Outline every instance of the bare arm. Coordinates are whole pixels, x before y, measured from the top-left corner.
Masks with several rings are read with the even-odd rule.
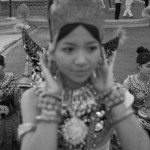
[[[131,116],[121,122],[117,125],[117,128],[119,139],[123,148],[123,150],[149,150],[150,148],[150,140],[147,134],[142,127],[137,121],[134,115]],[[120,105],[113,109],[113,112],[112,112],[116,117],[126,110],[125,106],[124,105]],[[126,88],[128,90],[130,89],[130,85],[128,79],[126,79],[123,84],[124,88]],[[127,101],[129,101],[128,99]]]
[[[37,124],[35,118],[38,115],[40,115],[40,111],[37,107],[38,98],[34,93],[32,89],[30,89],[23,94],[21,102],[22,114],[23,119],[23,123],[32,123],[37,125],[37,126],[36,131],[27,133],[24,137],[22,142],[22,146],[21,150],[56,150],[57,148],[57,124],[55,123],[40,122]]]
[[[137,123],[136,119],[133,114],[132,116],[131,116],[119,123],[118,122],[117,129],[117,130],[120,142],[123,149],[124,150],[150,150],[150,140],[147,134],[140,125],[141,124]],[[120,114],[118,113],[122,113],[122,111],[126,109],[124,106],[125,105],[119,105],[113,110],[113,114],[116,116]]]

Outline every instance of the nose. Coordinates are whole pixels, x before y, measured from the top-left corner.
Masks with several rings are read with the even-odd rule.
[[[76,57],[75,62],[76,65],[81,65],[81,66],[86,64],[87,62],[86,54],[82,52],[79,52]]]

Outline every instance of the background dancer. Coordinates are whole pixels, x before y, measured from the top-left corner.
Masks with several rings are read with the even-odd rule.
[[[150,135],[150,52],[148,49],[141,46],[142,47],[138,47],[137,50],[138,55],[136,60],[138,69],[138,73],[133,75],[129,75],[127,78],[124,82],[124,87],[127,89],[134,95],[135,99],[133,104],[133,108],[136,110],[135,113],[137,117],[139,122],[140,122]]]
[[[5,64],[4,58],[1,54],[0,56],[0,150],[19,150],[20,148],[20,143],[17,134],[17,128],[20,123],[20,119],[21,115],[20,110],[20,99],[21,95],[20,91],[17,86],[16,82],[16,78],[12,72],[4,72]]]

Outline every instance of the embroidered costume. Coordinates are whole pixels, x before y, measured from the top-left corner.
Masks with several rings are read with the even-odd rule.
[[[148,81],[146,85],[144,85],[138,81],[136,73],[135,75],[129,75],[127,79],[130,86],[130,92],[134,95],[135,99],[133,105],[133,107],[136,111],[136,115],[138,120],[144,127],[145,128],[149,130],[150,130],[150,98],[149,100],[150,96],[150,82]]]
[[[102,131],[105,125],[104,122],[106,116],[105,115],[105,110],[104,106],[102,106],[98,105],[98,101],[93,97],[96,97],[98,93],[97,93],[91,85],[87,84],[86,86],[76,90],[66,89],[65,88],[63,107],[64,105],[64,111],[61,113],[63,114],[62,121],[59,127],[59,145],[58,147],[63,150],[63,149],[74,150],[78,149],[79,150],[87,149],[91,149],[97,146],[97,139],[100,139],[101,134],[105,134]],[[109,144],[109,139],[105,140],[104,139],[105,146],[108,150]]]
[[[15,150],[19,149],[19,143],[17,137],[17,128],[20,122],[20,101],[19,103],[20,97],[20,93],[18,88],[17,87],[16,82],[16,78],[15,78],[13,73],[9,72],[11,73],[5,73],[4,79],[1,81],[0,82],[0,150]]]
[[[99,147],[102,150],[117,150],[121,149],[115,130],[115,126],[110,122],[108,118],[110,117],[108,113],[107,112],[106,106],[102,103],[101,94],[97,92],[95,88],[89,82],[84,86],[78,89],[74,89],[64,88],[63,92],[63,96],[61,104],[62,105],[61,114],[61,122],[59,123],[58,132],[58,149],[61,150],[91,150]],[[43,89],[40,91],[45,91],[45,82],[41,82],[36,85],[37,87]],[[133,102],[132,97],[129,96],[128,101],[125,102],[128,108],[131,106],[132,102]]]

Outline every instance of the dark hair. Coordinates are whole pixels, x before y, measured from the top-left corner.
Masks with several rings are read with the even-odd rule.
[[[141,46],[137,48],[137,51],[138,55],[136,61],[138,63],[142,65],[143,64],[145,64],[149,62],[150,60],[150,51],[146,48],[145,48],[142,46]]]
[[[5,64],[4,58],[1,54],[0,56],[0,65],[4,66]]]
[[[70,33],[76,28],[79,26],[83,26],[95,39],[101,43],[101,38],[100,40],[99,32],[97,28],[95,26],[83,23],[73,23],[65,25],[60,29],[60,30],[59,34],[57,38],[56,42],[59,42],[61,40]]]

